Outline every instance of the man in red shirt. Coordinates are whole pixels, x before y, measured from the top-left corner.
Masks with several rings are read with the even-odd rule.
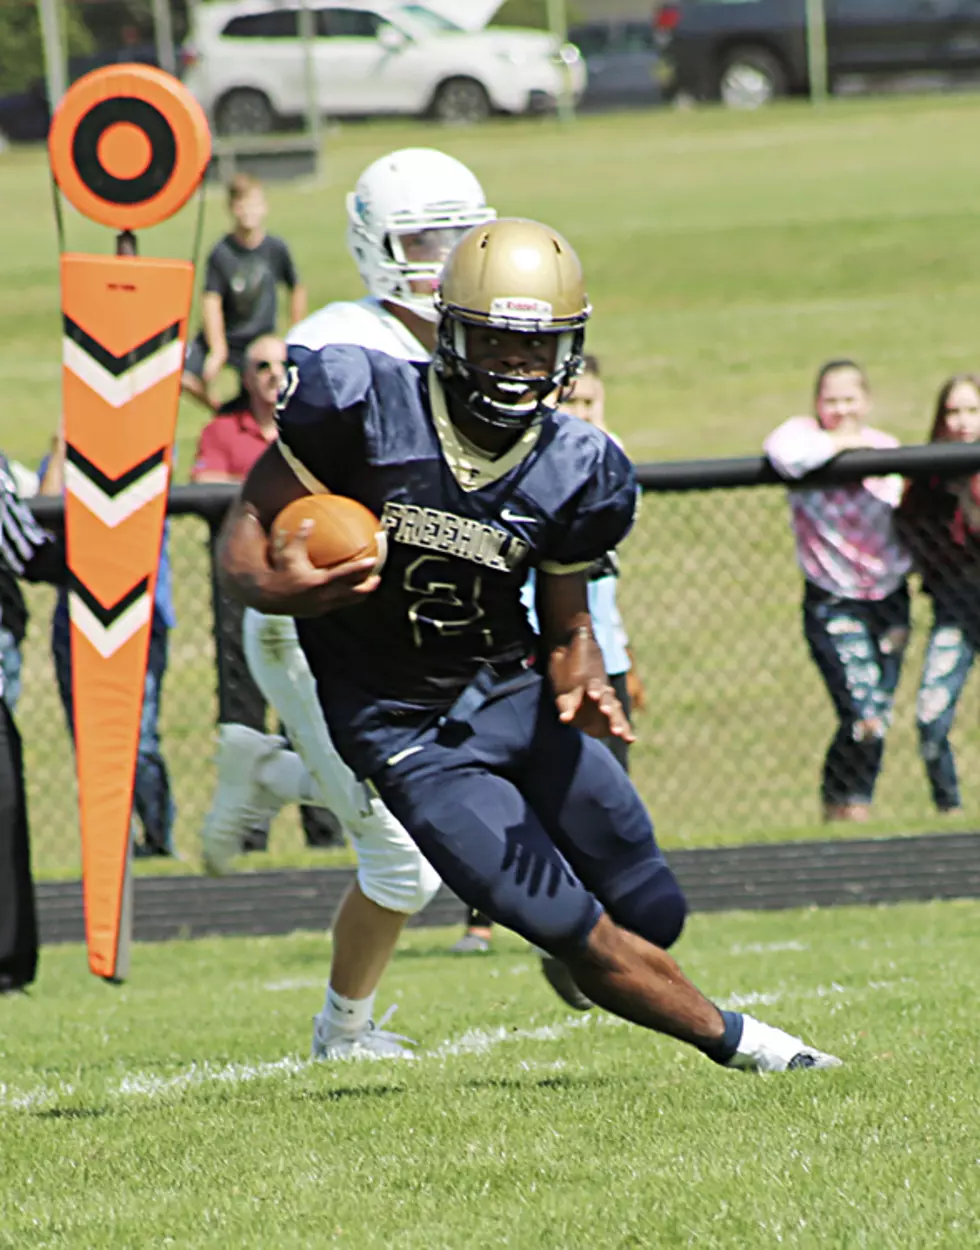
[[[261,335],[247,346],[243,362],[242,389],[239,395],[224,405],[202,430],[191,474],[192,482],[200,484],[237,483],[244,480],[255,461],[277,437],[275,415],[276,399],[285,375],[286,345],[275,335]],[[265,732],[266,705],[249,672],[242,646],[242,606],[226,597],[216,582],[214,587],[215,627],[219,676],[219,722],[243,724]],[[334,815],[322,808],[302,808],[302,820],[308,846],[343,846],[343,834]],[[268,827],[252,829],[246,839],[246,850],[266,850]]]
[[[284,342],[273,335],[264,335],[252,341],[246,349],[242,377],[242,389],[238,396],[224,405],[202,430],[190,479],[197,484],[242,482],[252,466],[276,435],[275,412],[276,399],[285,371],[286,349]]]

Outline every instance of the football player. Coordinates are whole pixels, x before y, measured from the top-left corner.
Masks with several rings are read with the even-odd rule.
[[[410,1054],[403,1038],[377,1027],[372,1020],[376,990],[407,917],[424,907],[440,886],[439,878],[406,832],[378,798],[367,793],[338,755],[323,718],[313,679],[290,617],[248,610],[244,617],[244,645],[250,671],[267,702],[275,708],[297,752],[285,751],[281,739],[238,725],[223,725],[219,738],[217,791],[203,830],[205,861],[212,872],[225,872],[255,820],[269,819],[283,804],[320,802],[340,818],[358,855],[357,878],[343,900],[333,927],[332,964],[324,1007],[314,1019],[313,1054],[315,1058],[342,1058],[358,1052],[395,1057]],[[495,216],[476,177],[459,161],[432,149],[403,149],[379,158],[364,171],[347,199],[348,247],[369,295],[355,302],[333,302],[313,313],[288,332],[287,344],[318,349],[330,343],[357,344],[403,360],[428,361],[435,345],[435,286],[447,254],[468,229]]]
[[[430,366],[355,347],[294,348],[279,417],[280,439],[256,463],[230,516],[219,558],[229,587],[250,607],[293,615],[334,742],[357,777],[367,779],[443,879],[464,901],[562,961],[585,996],[620,1016],[693,1045],[719,1064],[764,1072],[839,1063],[788,1033],[715,1006],[687,980],[667,951],[684,925],[685,898],[656,844],[648,814],[624,771],[595,737],[632,734],[605,673],[587,609],[586,569],[629,531],[635,504],[635,475],[625,453],[596,428],[556,411],[559,398],[580,367],[588,305],[578,258],[561,235],[535,222],[504,218],[474,227],[453,249],[441,278],[436,350]],[[379,575],[370,559],[323,571],[310,564],[302,533],[272,549],[269,528],[286,503],[318,490],[354,496],[383,519],[389,554]],[[530,568],[536,569],[540,640],[531,630],[519,593]]]

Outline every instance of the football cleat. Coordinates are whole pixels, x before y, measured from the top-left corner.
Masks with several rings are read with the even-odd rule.
[[[313,1036],[311,1054],[312,1060],[373,1060],[382,1059],[415,1060],[417,1055],[409,1048],[415,1044],[412,1039],[387,1031],[383,1027],[395,1010],[393,1005],[378,1023],[370,1021],[364,1029],[354,1033],[332,1028],[325,1011],[313,1017]]]
[[[486,953],[490,951],[490,940],[474,933],[468,932],[461,936],[457,942],[450,949],[451,953],[463,954],[476,953]]]
[[[566,965],[551,955],[541,952],[541,970],[552,989],[573,1010],[583,1012],[591,1010],[595,1005],[578,987]]]
[[[216,760],[217,784],[213,800],[202,829],[202,853],[205,870],[211,875],[222,875],[227,871],[233,859],[242,852],[246,835],[250,830],[268,823],[280,810],[281,802],[259,782],[258,773],[261,764],[285,748],[285,740],[236,724],[225,724],[220,727]]]
[[[726,1066],[743,1070],[766,1073],[808,1068],[821,1069],[841,1066],[841,1060],[807,1045],[800,1039],[780,1029],[765,1024],[746,1014],[743,1018],[743,1033],[736,1053],[728,1062]]]

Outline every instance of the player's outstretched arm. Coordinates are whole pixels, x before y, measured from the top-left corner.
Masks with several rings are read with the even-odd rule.
[[[303,617],[317,616],[358,601],[376,588],[379,578],[370,575],[376,564],[374,557],[324,569],[314,567],[305,548],[307,532],[303,527],[283,544],[273,544],[268,533],[276,516],[288,503],[310,493],[297,479],[274,444],[264,452],[244,483],[240,497],[229,511],[219,541],[218,555],[220,576],[227,593],[247,605],[265,613]]]
[[[587,598],[587,585],[584,573],[551,574],[539,572],[537,579],[537,611],[544,644],[549,654],[549,674],[555,693],[560,719],[595,737],[617,736],[628,742],[635,740],[629,721],[608,679],[601,651],[593,633]]]

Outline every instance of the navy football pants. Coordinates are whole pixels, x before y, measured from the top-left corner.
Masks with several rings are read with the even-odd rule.
[[[664,948],[675,942],[684,922],[685,900],[655,841],[650,819],[627,775],[604,745],[559,722],[550,685],[532,672],[521,689],[502,697],[490,698],[467,717],[466,723],[439,727],[428,715],[390,704],[375,705],[368,716],[339,716],[344,699],[327,699],[334,741],[356,771],[364,775],[364,741],[375,759],[384,736],[388,763],[371,771],[371,778],[387,807],[400,820],[444,881],[466,904],[556,955],[582,947],[604,909],[615,922]]]

